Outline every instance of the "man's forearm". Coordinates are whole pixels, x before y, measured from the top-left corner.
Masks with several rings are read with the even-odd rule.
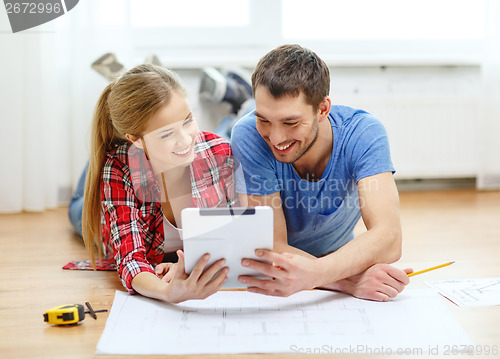
[[[325,277],[323,281],[326,288],[337,290],[342,290],[342,283],[336,282],[360,273],[377,263],[392,263],[398,260],[401,255],[401,234],[399,230],[378,230],[374,229],[363,233],[336,251],[318,259],[322,264],[325,269],[324,273]]]
[[[336,251],[318,259],[319,263],[318,279],[315,281],[322,283],[321,287],[333,290],[345,291],[346,284],[343,280],[360,273],[377,263],[392,263],[398,260],[401,254],[401,233],[397,230],[392,231],[372,229],[358,236],[348,243]],[[293,247],[286,243],[275,242],[274,247],[274,251],[278,253],[282,253],[286,252],[300,255],[309,258],[317,258],[312,255],[300,249]]]
[[[317,259],[322,262],[321,267],[323,270],[317,274],[321,277],[322,287],[334,290],[343,290],[343,285],[340,281],[344,279],[360,273],[377,263],[392,263],[398,260],[400,256],[401,246],[401,236],[400,231],[395,230],[391,233],[387,231],[373,229],[358,236],[335,252]],[[280,253],[286,252],[301,255],[308,258],[317,258],[312,255],[302,250],[291,246],[286,243],[274,243],[274,251]]]

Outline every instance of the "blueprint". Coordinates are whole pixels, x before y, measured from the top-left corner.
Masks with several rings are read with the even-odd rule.
[[[97,354],[198,354],[261,353],[352,353],[363,354],[392,353],[410,348],[424,352],[437,345],[459,345],[472,344],[451,313],[445,300],[431,289],[419,290],[406,290],[391,302],[383,303],[362,300],[338,293],[323,291],[304,291],[285,298],[265,296],[243,291],[221,291],[204,300],[194,300],[175,305],[117,291],[113,305],[104,330],[97,347]]]
[[[459,306],[483,306],[500,305],[500,278],[484,278],[480,279],[469,279],[443,280],[428,282],[425,283],[427,284],[435,289],[442,295]]]

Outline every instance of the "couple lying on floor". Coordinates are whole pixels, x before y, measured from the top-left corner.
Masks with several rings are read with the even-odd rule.
[[[368,300],[386,301],[400,293],[409,282],[410,269],[400,270],[388,264],[397,261],[401,254],[401,234],[398,195],[393,176],[394,170],[390,157],[387,135],[381,123],[369,113],[344,106],[332,106],[329,95],[330,77],[328,66],[313,52],[297,45],[283,45],[266,54],[259,62],[252,76],[252,87],[256,108],[237,122],[232,131],[231,143],[212,133],[200,131],[187,102],[185,91],[175,73],[156,65],[139,65],[112,82],[104,90],[97,104],[92,125],[91,152],[87,174],[80,183],[85,185],[81,223],[84,241],[94,259],[97,251],[114,257],[122,283],[129,292],[174,303],[190,299],[203,299],[218,291],[225,282],[229,271],[222,257],[209,267],[210,255],[205,253],[190,273],[185,273],[181,234],[181,210],[188,207],[271,206],[274,214],[274,250],[257,249],[256,256],[263,260],[243,259],[241,264],[265,275],[268,279],[245,276],[238,278],[250,291],[267,295],[286,296],[305,289],[322,288],[341,291]],[[355,237],[352,230],[361,217],[368,230]],[[235,162],[241,170],[235,171]]]

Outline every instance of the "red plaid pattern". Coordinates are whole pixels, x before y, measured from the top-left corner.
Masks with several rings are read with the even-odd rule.
[[[153,171],[143,151],[127,142],[107,154],[101,177],[101,195],[105,222],[102,229],[102,234],[106,255],[112,250],[120,278],[124,286],[130,293],[134,293],[131,284],[133,278],[139,273],[145,271],[154,273],[154,266],[162,262],[164,254],[163,247],[164,241],[163,214],[160,201],[161,197],[160,187],[156,181]],[[195,143],[195,158],[190,167],[193,207],[205,208],[235,206],[237,201],[235,190],[234,162],[229,144],[223,139],[211,133],[199,131]]]
[[[94,270],[91,260],[83,260],[81,261],[72,261],[63,266],[63,269],[70,270]],[[113,258],[104,258],[100,259],[95,259],[95,269],[101,271],[116,271],[116,267],[115,262]]]

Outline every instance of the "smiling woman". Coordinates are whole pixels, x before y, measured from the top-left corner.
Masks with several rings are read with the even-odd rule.
[[[122,283],[130,293],[137,292],[149,297],[171,302],[207,297],[219,289],[227,278],[227,269],[220,271],[224,264],[224,260],[219,260],[202,273],[210,258],[202,258],[190,275],[185,274],[180,233],[180,212],[187,207],[222,207],[235,205],[236,199],[233,178],[233,163],[229,144],[214,134],[199,131],[185,96],[185,92],[174,72],[152,65],[141,65],[132,69],[106,87],[97,104],[92,126],[91,153],[86,181],[82,220],[84,241],[94,260],[96,248],[107,255],[113,254]]]
[[[168,106],[164,106],[158,110],[157,114],[149,121],[144,130],[146,134],[140,137],[129,134],[125,135],[137,147],[143,149],[151,162],[152,167],[155,173],[162,173],[169,170],[184,168],[192,162],[194,158],[194,146],[198,128],[195,120],[183,95],[173,92]]]

